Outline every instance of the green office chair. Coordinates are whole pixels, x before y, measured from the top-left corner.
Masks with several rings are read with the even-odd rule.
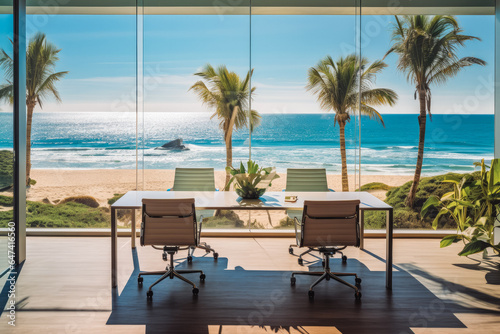
[[[283,191],[292,192],[318,192],[335,191],[328,188],[326,169],[322,168],[312,169],[313,168],[301,169],[288,168],[287,170],[286,189]],[[302,210],[287,210],[286,212],[288,217],[292,220],[301,220],[303,212]],[[303,255],[307,254],[313,251],[320,251],[316,248],[310,246],[308,250],[300,254],[298,260],[299,265],[303,265]],[[293,248],[299,246],[295,245],[290,245],[288,253],[293,254],[294,252]],[[345,265],[347,258],[343,253],[339,251],[338,253],[342,254],[342,261]],[[323,265],[325,264],[323,259]]]
[[[199,192],[208,191],[219,191],[215,187],[214,168],[175,168],[174,184],[173,187],[167,191],[201,191]],[[213,216],[216,210],[198,210],[196,219],[200,222],[205,218]],[[208,253],[213,252],[214,260],[217,260],[219,254],[205,242],[200,242],[196,248],[204,249]],[[192,247],[188,252],[188,258],[187,256],[188,263],[191,263],[193,258],[192,256],[196,247]]]

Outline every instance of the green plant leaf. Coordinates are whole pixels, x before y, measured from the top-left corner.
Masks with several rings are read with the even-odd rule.
[[[449,212],[448,211],[446,208],[442,208],[438,213],[432,223],[432,227],[435,231],[437,229],[439,221],[439,218],[443,215]]]
[[[488,243],[481,240],[475,240],[465,245],[465,246],[462,251],[457,254],[460,256],[467,256],[478,253],[483,251],[487,248],[492,246],[492,245]]]
[[[421,211],[421,215],[424,216],[427,214],[428,210],[432,207],[436,207],[441,204],[441,202],[438,197],[433,195],[434,196],[429,197],[426,201],[422,207]]]
[[[440,242],[440,248],[442,248],[446,247],[463,239],[462,235],[456,234],[458,235],[450,235],[443,237],[441,241]]]

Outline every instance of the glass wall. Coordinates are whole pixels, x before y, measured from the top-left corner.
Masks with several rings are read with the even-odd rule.
[[[440,182],[446,177],[453,177],[460,180],[465,174],[475,172],[474,163],[484,159],[489,164],[494,154],[494,79],[493,75],[494,57],[494,15],[469,15],[465,10],[457,8],[451,24],[445,27],[446,33],[452,33],[456,26],[459,35],[474,36],[464,40],[463,45],[456,43],[444,56],[434,55],[425,70],[427,91],[419,91],[414,68],[402,61],[402,57],[413,57],[409,50],[398,50],[398,32],[396,28],[396,18],[392,15],[362,15],[361,20],[362,54],[371,59],[384,59],[388,67],[377,76],[377,86],[391,88],[399,95],[395,106],[380,106],[386,127],[381,127],[363,117],[361,121],[361,183],[366,189],[395,207],[395,228],[430,229],[437,210],[432,208],[424,217],[420,211],[427,198],[433,195],[440,197],[453,189],[453,184]],[[412,14],[407,17],[397,16],[405,30],[412,24],[421,24],[424,29],[430,30],[432,19],[444,21],[432,14],[440,14],[438,9],[427,9],[424,16],[413,11],[409,13],[403,8],[387,8],[388,14]],[[420,153],[422,157],[421,178],[411,207],[407,202]],[[367,229],[384,228],[383,213],[367,214]],[[455,229],[456,225],[450,218],[442,217],[437,228]],[[424,139],[419,138],[419,116],[422,112],[426,121]],[[413,49],[413,54],[419,52],[427,57],[432,57],[430,49]],[[426,102],[422,107],[420,99],[425,92]],[[445,38],[443,33],[437,35],[435,39]],[[397,48],[386,56],[391,47]],[[419,144],[424,149],[419,152]]]
[[[143,125],[144,147],[143,153],[144,173],[144,190],[167,190],[174,186],[175,168],[213,168],[215,172],[215,187],[223,191],[227,181],[225,169],[227,164],[239,165],[240,161],[246,162],[249,157],[249,131],[248,124],[250,53],[250,4],[244,1],[234,5],[221,6],[217,3],[194,10],[188,7],[176,9],[166,5],[160,9],[152,6],[156,1],[144,1],[144,68],[144,121]],[[215,212],[203,212],[205,228],[237,228],[247,226],[246,213],[219,211],[214,218]],[[235,116],[235,122],[231,125],[231,115]]]
[[[324,7],[324,3],[296,2],[293,7],[280,3],[257,2],[215,3],[184,7],[152,0],[143,1],[141,7],[129,0],[91,10],[65,5],[57,8],[39,7],[35,1],[28,3],[28,38],[30,43],[41,37],[52,49],[54,61],[47,68],[48,73],[58,74],[54,83],[57,93],[47,91],[39,102],[32,104],[30,181],[28,195],[28,227],[109,227],[109,205],[127,191],[136,189],[165,190],[173,187],[175,167],[209,167],[215,169],[215,187],[223,191],[227,182],[225,168],[229,163],[235,167],[251,158],[263,167],[274,167],[280,176],[268,190],[279,191],[285,188],[287,168],[325,168],[329,186],[333,191],[366,190],[396,207],[395,219],[398,228],[430,228],[435,211],[425,218],[419,213],[423,203],[431,195],[440,196],[450,189],[441,182],[446,173],[464,174],[474,171],[473,161],[493,158],[493,55],[494,19],[488,12],[471,14],[457,7],[454,19],[461,33],[476,37],[455,49],[457,59],[470,56],[486,62],[475,61],[446,77],[428,83],[425,102],[425,141],[419,141],[420,94],[410,72],[400,65],[400,54],[395,50],[394,27],[397,15],[409,15],[407,20],[422,15],[428,20],[441,13],[439,8],[371,7],[356,8],[356,1]],[[213,212],[205,221],[206,228],[291,229],[291,223],[284,212],[251,216],[248,212]],[[419,155],[422,162],[420,186],[411,205],[405,202],[410,191]],[[330,89],[341,75],[346,84],[343,99],[331,90],[322,95],[321,81]],[[367,215],[367,229],[383,228],[385,223],[381,213]],[[130,228],[130,213],[120,212],[120,228]],[[443,220],[439,227],[450,228],[453,223]],[[233,125],[228,115],[239,114]],[[222,76],[227,82],[219,86]]]
[[[359,88],[356,83],[358,73],[355,69],[359,61],[359,52],[357,36],[359,20],[354,0],[347,9],[341,10],[337,7],[323,8],[313,11],[309,8],[296,9],[292,12],[282,8],[282,14],[261,8],[252,15],[251,60],[254,73],[252,80],[252,108],[261,115],[260,125],[252,129],[250,142],[252,159],[265,166],[274,166],[281,177],[273,182],[272,190],[279,191],[286,189],[287,169],[325,169],[327,174],[328,187],[334,191],[355,190],[358,128],[358,108],[355,96]],[[293,220],[283,212],[254,212],[252,219],[252,228],[293,229]],[[335,90],[335,85],[325,88],[318,84],[319,79],[331,84],[335,75],[353,64],[353,70],[343,84],[352,86],[334,102],[328,99],[327,89]],[[349,104],[340,102],[345,97],[351,97]],[[346,177],[344,183],[341,176],[344,172]],[[341,136],[346,140],[341,143]]]
[[[108,7],[88,12],[81,12],[83,8],[40,6],[39,1],[28,1],[27,29],[28,57],[28,87],[28,132],[31,136],[31,170],[29,174],[30,181],[27,197],[27,228],[97,228],[110,226],[109,203],[125,192],[136,189],[137,150],[136,101],[137,88],[136,15],[135,1],[122,1],[123,9],[115,11]],[[30,63],[35,63],[45,71],[42,77],[30,76]],[[120,227],[130,227],[130,213],[120,212]],[[49,78],[51,86],[43,84]]]
[[[11,42],[13,39],[13,15],[12,8],[13,4],[11,0],[7,6],[1,7],[0,12],[0,255],[0,277],[3,276],[3,272],[8,268],[9,254],[7,232],[13,221],[13,114],[13,107],[9,100],[12,95],[13,72],[12,72],[13,46]]]

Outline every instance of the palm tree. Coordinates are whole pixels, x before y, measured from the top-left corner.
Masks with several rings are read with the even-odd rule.
[[[69,72],[55,72],[55,64],[59,59],[57,55],[61,51],[46,39],[45,33],[38,33],[30,39],[27,49],[26,60],[26,86],[27,125],[26,156],[26,185],[30,185],[31,157],[31,134],[33,113],[36,105],[43,107],[43,102],[47,97],[52,96],[60,103],[61,99],[55,85],[64,76]],[[5,71],[7,78],[7,83],[0,86],[0,100],[6,100],[13,103],[13,59],[2,49],[0,52],[0,67]]]
[[[253,131],[254,128],[260,124],[261,116],[257,111],[253,110],[248,113],[250,93],[254,93],[255,87],[249,89],[251,76],[253,73],[253,69],[248,73],[242,81],[236,72],[231,72],[223,65],[215,68],[208,63],[200,72],[194,74],[202,79],[194,84],[189,90],[193,90],[197,95],[204,105],[215,110],[211,118],[216,118],[220,121],[219,125],[224,134],[224,138],[226,149],[226,166],[232,166],[232,135],[234,129],[240,129],[246,127]],[[226,185],[229,181],[230,175],[226,173]]]
[[[308,81],[307,90],[316,95],[322,109],[335,112],[334,124],[338,123],[340,134],[340,148],[342,164],[342,191],[349,191],[347,169],[345,142],[345,126],[350,120],[351,115],[355,114],[359,106],[361,114],[377,120],[384,125],[382,115],[373,107],[386,104],[393,106],[398,98],[394,91],[386,88],[373,88],[377,74],[388,66],[382,61],[378,60],[369,65],[366,58],[360,58],[355,55],[344,56],[335,61],[328,55],[316,65],[308,70]]]
[[[445,84],[449,79],[457,75],[463,68],[474,64],[485,65],[485,61],[472,57],[457,58],[457,49],[464,46],[464,42],[471,40],[479,40],[479,38],[461,34],[462,30],[454,16],[444,15],[429,16],[423,15],[413,15],[411,16],[395,16],[396,21],[392,33],[393,45],[385,56],[395,52],[398,56],[397,68],[406,75],[408,81],[415,86],[415,100],[419,96],[420,110],[418,118],[419,126],[419,140],[417,162],[413,182],[405,203],[408,207],[413,207],[416,192],[419,184],[423,160],[427,112],[431,118],[431,85]]]

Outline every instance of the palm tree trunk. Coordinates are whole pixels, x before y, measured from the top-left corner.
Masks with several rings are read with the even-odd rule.
[[[425,90],[419,90],[420,114],[418,117],[419,125],[419,141],[417,161],[415,171],[413,182],[410,189],[408,196],[405,201],[405,205],[411,208],[415,207],[414,206],[415,196],[417,191],[421,175],[422,166],[423,162],[425,139],[426,123],[426,94]]]
[[[31,162],[31,137],[32,121],[33,113],[35,105],[34,103],[28,103],[27,106],[27,128],[26,149],[26,186],[29,186],[30,182]]]
[[[340,134],[340,147],[342,166],[342,191],[344,192],[348,192],[349,190],[348,182],[347,165],[346,158],[345,137],[345,123],[343,122],[339,122]]]
[[[232,166],[232,137],[231,135],[226,138],[226,166]],[[230,174],[227,172],[226,171],[226,176],[225,184],[226,186],[230,179]]]

